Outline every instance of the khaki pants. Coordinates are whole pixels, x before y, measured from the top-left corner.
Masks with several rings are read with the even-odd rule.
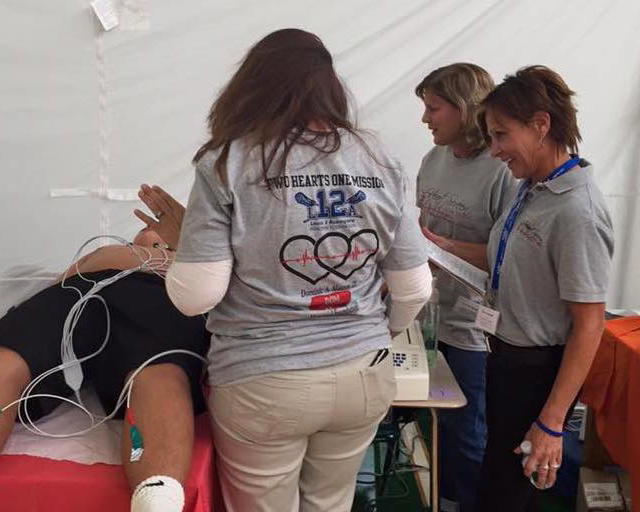
[[[217,453],[217,467],[227,512],[349,512],[354,496],[356,476],[366,450],[375,435],[378,425],[394,398],[396,389],[391,354],[375,366],[369,367],[376,353],[372,352],[359,358],[330,367],[307,370],[276,372],[231,385],[214,387],[209,403],[213,418],[214,440]]]

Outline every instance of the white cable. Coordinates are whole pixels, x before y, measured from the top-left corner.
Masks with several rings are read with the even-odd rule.
[[[83,430],[71,433],[63,434],[54,434],[45,432],[38,428],[28,415],[28,411],[25,410],[27,416],[28,424],[20,418],[21,422],[26,429],[37,435],[54,438],[68,438],[83,435],[89,432],[108,420],[112,419],[117,413],[120,407],[126,402],[129,404],[131,389],[135,377],[147,366],[155,360],[170,354],[180,353],[193,356],[206,363],[207,359],[199,354],[185,349],[172,349],[155,355],[143,362],[131,375],[125,384],[111,413],[104,417],[101,417],[98,423],[94,421],[95,416],[85,407],[78,403],[68,398],[60,396],[48,394],[36,394],[22,397],[3,407],[3,411],[10,407],[18,404],[31,398],[46,397],[59,399],[78,407],[89,416],[92,422],[91,426]],[[49,374],[59,370],[60,366],[44,372]],[[19,413],[22,412],[19,408]]]
[[[147,260],[142,260],[137,252],[135,246],[123,238],[109,235],[102,235],[91,238],[81,245],[74,257],[76,271],[79,278],[94,284],[84,295],[79,289],[65,284],[70,266],[64,273],[61,285],[62,289],[74,289],[78,294],[80,299],[70,310],[64,322],[61,344],[61,361],[65,365],[63,369],[65,380],[76,395],[78,402],[82,403],[79,391],[83,381],[83,373],[73,348],[73,333],[88,302],[92,298],[98,298],[105,306],[107,317],[107,330],[105,340],[110,336],[110,317],[106,303],[96,294],[105,287],[134,272],[143,268],[151,257],[151,253],[147,251],[148,255]],[[85,247],[96,239],[111,238],[129,247],[141,260],[141,266],[133,269],[126,269],[111,277],[98,282],[83,277],[78,266],[81,254]]]
[[[90,427],[77,432],[66,434],[53,434],[45,432],[38,428],[30,416],[26,405],[24,409],[24,418],[22,409],[18,408],[18,418],[27,430],[37,435],[55,438],[65,438],[84,435],[115,416],[125,401],[129,407],[133,380],[140,372],[153,361],[168,354],[181,353],[195,357],[206,363],[207,359],[197,353],[184,349],[173,349],[155,355],[143,362],[131,375],[125,384],[111,413],[106,416],[96,416],[87,409],[82,402],[79,391],[82,378],[81,363],[95,357],[103,351],[109,340],[111,319],[106,301],[97,292],[136,271],[150,271],[159,276],[164,277],[156,271],[165,269],[170,259],[168,253],[162,249],[163,258],[155,258],[149,250],[141,246],[135,246],[121,237],[110,235],[101,235],[92,238],[85,242],[76,253],[72,261],[76,261],[76,271],[79,278],[93,285],[84,295],[77,287],[65,284],[69,270],[63,274],[61,285],[62,289],[73,289],[79,294],[80,298],[68,313],[64,323],[61,344],[61,352],[62,364],[43,372],[29,383],[18,399],[0,408],[0,412],[32,398],[56,398],[78,407],[88,416],[91,422]],[[111,238],[129,247],[140,259],[141,263],[139,267],[124,270],[110,277],[97,282],[83,276],[78,267],[79,256],[87,245],[100,238]],[[107,323],[105,336],[101,345],[96,351],[77,360],[73,348],[73,332],[85,307],[91,299],[97,299],[104,305]],[[69,372],[69,368],[77,368],[80,375],[79,381],[72,379],[72,388],[76,394],[77,402],[66,397],[49,394],[31,394],[36,386],[45,378],[58,371],[62,371],[75,377],[73,371]],[[144,260],[137,251],[139,247],[147,253]]]

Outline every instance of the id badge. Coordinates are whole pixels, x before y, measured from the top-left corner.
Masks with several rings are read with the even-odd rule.
[[[478,328],[484,331],[494,335],[496,334],[498,322],[500,314],[497,310],[487,306],[481,305],[478,310],[475,320],[474,325]]]

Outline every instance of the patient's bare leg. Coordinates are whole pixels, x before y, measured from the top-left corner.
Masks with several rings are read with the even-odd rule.
[[[136,423],[143,437],[144,445],[144,453],[138,462],[129,463],[131,447],[128,422],[124,422],[122,449],[122,458],[125,471],[131,488],[135,489],[140,482],[151,476],[158,475],[170,476],[183,484],[186,479],[190,466],[194,434],[193,412],[189,380],[181,368],[173,364],[160,364],[147,367],[136,377],[133,386],[131,405]]]
[[[0,407],[3,407],[18,398],[31,379],[30,371],[24,359],[12,350],[0,346]],[[19,407],[16,405],[0,414],[0,449],[2,449],[14,426],[16,415]]]

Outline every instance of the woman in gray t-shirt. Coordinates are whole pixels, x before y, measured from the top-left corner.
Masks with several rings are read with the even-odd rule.
[[[435,146],[423,159],[417,178],[417,205],[420,209],[420,224],[426,237],[446,250],[468,260],[468,244],[486,244],[492,227],[512,197],[515,181],[504,163],[490,155],[483,135],[477,123],[477,112],[481,101],[494,87],[493,80],[484,68],[468,63],[455,63],[435,70],[426,76],[414,90],[424,103],[425,110],[422,119],[432,133]],[[436,271],[440,311],[438,330],[439,346],[467,399],[467,405],[460,409],[441,412],[441,496],[459,504],[460,512],[474,512],[477,487],[486,439],[485,408],[485,375],[487,342],[483,331],[473,325],[481,297],[444,273]],[[471,262],[482,267],[484,258]]]
[[[212,333],[209,357],[210,406],[223,497],[229,512],[292,510],[349,511],[353,500],[356,476],[363,456],[395,394],[394,370],[389,352],[391,333],[405,329],[430,295],[431,280],[423,238],[416,223],[405,212],[407,179],[375,139],[356,130],[349,119],[345,92],[334,70],[331,56],[317,36],[301,30],[285,29],[270,34],[253,46],[212,107],[209,118],[210,138],[195,155],[196,175],[183,223],[175,262],[167,273],[167,292],[178,308],[190,316],[209,311],[207,327]],[[379,294],[384,277],[392,301],[387,312]]]

